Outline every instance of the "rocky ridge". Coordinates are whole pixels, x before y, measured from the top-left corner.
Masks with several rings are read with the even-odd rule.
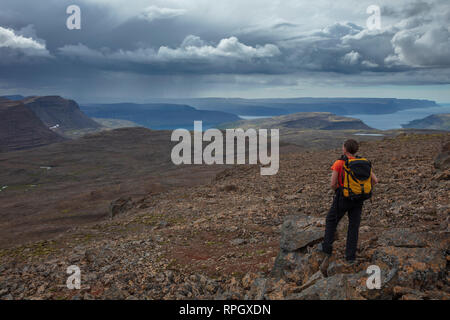
[[[35,97],[29,97],[22,100],[25,106],[35,113],[47,127],[52,128],[56,132],[63,136],[70,138],[81,136],[87,133],[95,132],[101,130],[101,125],[90,118],[83,113],[75,101],[62,98],[58,96],[39,96]]]
[[[406,124],[402,125],[403,128],[429,129],[440,130],[445,130],[450,131],[450,113],[443,113],[441,114],[434,114],[429,116],[422,119],[414,120]]]
[[[51,130],[30,110],[25,105],[19,101],[0,100],[0,152],[5,152],[42,146],[53,143],[66,140]]]
[[[178,189],[134,200],[129,210],[118,214],[110,221],[74,230],[59,238],[0,251],[0,299],[307,299],[450,299],[449,268],[449,247],[450,179],[441,173],[448,169],[435,169],[433,162],[450,135],[436,134],[432,135],[405,135],[377,142],[363,142],[360,153],[371,159],[380,181],[372,202],[366,202],[362,220],[357,264],[348,265],[343,262],[345,240],[346,218],[340,224],[334,254],[326,270],[321,270],[321,258],[316,248],[323,235],[325,218],[332,196],[328,186],[331,163],[339,156],[339,152],[317,151],[283,155],[279,174],[271,177],[260,176],[258,167],[240,166],[224,171],[209,185]],[[68,290],[65,286],[67,277],[66,267],[78,264],[82,273],[82,290]],[[382,272],[382,289],[370,291],[365,284],[369,265],[378,265]]]

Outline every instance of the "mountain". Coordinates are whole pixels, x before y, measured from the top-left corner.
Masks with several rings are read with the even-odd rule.
[[[326,130],[374,130],[358,119],[346,117],[338,116],[331,113],[319,112],[307,112],[305,113],[297,113],[283,116],[259,119],[251,120],[241,120],[236,122],[223,124],[220,128],[263,128],[267,129],[276,128],[301,129]]]
[[[67,137],[75,137],[85,133],[98,131],[101,127],[101,125],[91,119],[82,112],[76,102],[72,100],[68,100],[58,96],[39,96],[26,98],[22,101],[25,106],[35,113],[38,118],[49,128],[55,128],[56,131]]]
[[[4,235],[11,235],[11,224],[18,234],[8,242],[10,247],[0,251],[0,279],[4,279],[0,299],[177,299],[182,300],[227,299],[248,300],[313,299],[343,300],[347,299],[424,300],[450,300],[449,269],[449,181],[447,176],[436,175],[432,163],[450,138],[450,134],[433,134],[426,135],[406,134],[395,138],[363,143],[359,154],[371,160],[380,182],[374,189],[373,201],[365,202],[361,222],[357,260],[352,266],[345,262],[345,244],[348,219],[344,217],[339,224],[333,253],[328,264],[320,268],[324,256],[317,250],[325,229],[325,218],[333,197],[329,184],[331,163],[340,157],[341,149],[287,153],[280,156],[280,172],[275,176],[261,176],[259,166],[235,166],[198,185],[181,187],[119,201],[123,212],[111,221],[105,217],[103,221],[70,229],[70,223],[82,221],[93,213],[87,206],[90,201],[108,208],[108,192],[120,193],[123,188],[141,187],[144,182],[155,181],[144,175],[130,183],[108,183],[105,171],[98,172],[105,186],[94,192],[74,186],[76,181],[95,183],[95,169],[87,170],[73,166],[71,186],[47,184],[49,194],[45,200],[45,192],[38,198],[39,187],[21,193],[34,201],[25,201],[28,216],[22,215],[24,205],[19,196],[10,202],[10,197],[19,189],[0,192],[0,206],[9,206],[9,210],[1,210],[0,218],[8,214],[14,218],[1,221]],[[84,276],[82,291],[68,290],[64,285],[67,279],[66,267],[72,264],[80,266]],[[127,165],[109,158],[90,159],[84,154],[82,158],[113,173],[116,166],[122,171]],[[381,269],[381,289],[369,290],[366,284],[371,273],[368,268],[375,265]],[[54,215],[33,223],[38,217],[33,210],[37,208],[45,215],[51,210],[42,208],[49,200],[54,201],[52,193],[58,192],[59,203],[50,205]],[[65,143],[18,153],[7,160],[11,166],[37,151],[54,148]],[[34,237],[48,237],[46,241],[35,241],[24,245],[10,246],[31,232]],[[145,147],[132,166],[138,169],[153,155]],[[134,147],[128,141],[141,141],[130,138],[118,149],[122,158]],[[72,140],[64,149],[54,150],[53,155],[62,157],[61,150],[76,160],[76,155],[71,153]],[[45,228],[59,225],[62,234],[57,238],[45,233]],[[40,175],[51,174],[65,176],[55,167]],[[102,134],[90,137],[96,141],[108,138]],[[177,171],[165,176],[174,179],[183,171]],[[27,164],[30,171],[37,158],[32,158]],[[114,131],[107,134],[120,135],[121,131]],[[18,228],[28,228],[27,233],[21,232]],[[95,213],[100,215],[102,211],[96,208]]]
[[[3,96],[0,96],[0,99],[3,99],[15,101],[23,100],[25,97],[21,95],[7,95]]]
[[[437,106],[436,102],[428,100],[400,99],[390,98],[299,98],[277,99],[252,99],[230,98],[193,98],[191,99],[152,99],[148,102],[157,103],[169,103],[188,104],[198,109],[205,110],[211,110],[229,112],[239,115],[248,116],[274,116],[302,112],[328,112],[339,115],[364,114],[388,114],[407,109],[431,107]]]
[[[429,129],[450,131],[450,114],[449,113],[445,114],[434,114],[422,119],[414,120],[407,124],[401,126],[404,128],[428,129]]]
[[[101,125],[105,128],[110,129],[128,128],[135,127],[139,127],[141,126],[136,123],[131,121],[125,120],[116,119],[100,118],[94,118],[92,119]]]
[[[117,104],[102,104],[81,106],[82,110],[89,116],[93,118],[101,118],[118,119],[131,121],[148,128],[155,129],[172,129],[184,127],[191,128],[194,121],[199,120],[204,121],[204,127],[213,126],[221,123],[239,120],[239,117],[230,113],[219,111],[198,110],[188,105],[166,104],[144,104],[121,103]]]
[[[46,125],[28,108],[20,101],[2,100],[4,101],[0,101],[0,152],[5,152],[42,146],[53,143],[66,140],[54,132]]]
[[[372,129],[360,120],[352,118],[339,116],[330,113],[314,112],[309,113],[298,113],[275,117],[250,120],[242,120],[230,123],[226,123],[219,126],[220,129],[235,128],[241,128],[245,130],[250,128],[259,129],[279,129],[281,142],[295,145],[307,149],[328,149],[338,147],[346,139],[353,136],[361,141],[370,140],[376,140],[388,136],[398,134],[394,132],[386,133],[378,130]]]

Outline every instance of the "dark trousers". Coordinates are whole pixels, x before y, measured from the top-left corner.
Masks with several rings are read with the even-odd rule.
[[[322,246],[323,251],[328,254],[332,254],[335,233],[339,222],[347,212],[349,221],[347,236],[346,249],[346,260],[354,260],[356,256],[357,245],[362,209],[363,205],[363,201],[352,201],[346,198],[342,195],[342,191],[338,189],[335,194],[332,205],[326,217],[326,227],[324,239]]]

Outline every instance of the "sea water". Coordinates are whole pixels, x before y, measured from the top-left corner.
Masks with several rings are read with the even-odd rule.
[[[446,113],[450,113],[450,104],[440,104],[440,106],[436,107],[408,109],[389,114],[374,115],[362,114],[355,114],[347,115],[345,116],[356,118],[362,120],[366,124],[371,127],[382,130],[397,129],[402,128],[402,124],[406,124],[413,120],[421,119],[434,114]]]

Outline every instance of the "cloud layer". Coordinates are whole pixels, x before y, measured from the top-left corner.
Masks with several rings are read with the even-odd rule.
[[[260,86],[279,86],[298,87],[307,82],[311,86],[317,83],[342,82],[351,85],[421,85],[450,84],[450,7],[447,0],[390,1],[380,0],[382,28],[378,30],[368,30],[365,24],[368,17],[366,9],[372,2],[351,0],[339,5],[329,0],[318,0],[312,5],[308,1],[286,0],[282,2],[265,0],[230,1],[218,3],[204,0],[164,1],[131,0],[123,7],[123,1],[111,0],[81,0],[82,18],[82,30],[72,32],[64,29],[66,0],[46,0],[45,9],[35,5],[34,10],[24,10],[25,0],[4,0],[0,6],[1,12],[9,12],[2,19],[5,24],[0,26],[0,64],[7,65],[0,72],[1,84],[8,80],[16,86],[30,86],[33,82],[37,85],[58,86],[64,78],[75,86],[82,76],[99,82],[100,75],[128,78],[145,77],[145,81],[174,76],[183,86],[196,80],[200,86],[205,82],[201,77],[235,83],[237,78],[245,87]],[[45,77],[36,75],[43,70],[47,70]],[[16,77],[6,77],[15,71]],[[226,80],[218,75],[228,75]]]
[[[49,58],[50,54],[45,45],[42,41],[33,39],[20,34],[9,28],[0,27],[0,64],[26,64],[35,62],[37,58]]]
[[[186,13],[186,11],[187,10],[183,9],[163,8],[155,6],[149,6],[142,11],[141,17],[149,22],[160,19],[169,19],[177,17],[182,15]]]

